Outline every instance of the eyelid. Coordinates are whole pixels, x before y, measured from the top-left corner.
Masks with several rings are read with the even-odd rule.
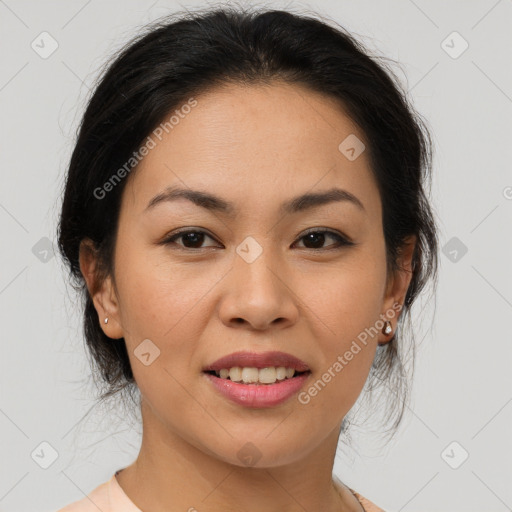
[[[311,233],[325,233],[330,234],[333,238],[337,239],[337,243],[334,244],[334,247],[330,246],[323,248],[316,249],[312,248],[305,247],[301,247],[301,249],[316,252],[328,251],[332,250],[341,249],[345,247],[354,246],[357,244],[350,239],[350,238],[343,233],[336,230],[330,228],[320,227],[312,227],[314,228],[309,228],[298,236],[296,241],[294,244],[299,242],[306,236]]]
[[[203,228],[185,227],[187,228],[179,229],[177,231],[173,231],[165,235],[159,244],[165,245],[170,244],[176,239],[179,239],[180,235],[182,235],[191,232],[203,234],[220,244],[220,242],[212,235],[208,231]],[[203,249],[203,248],[192,249],[192,248],[181,247],[177,245],[182,249],[191,251]]]
[[[319,248],[317,249],[304,247],[300,249],[310,250],[316,252],[332,250],[357,245],[351,238],[342,233],[330,228],[319,226],[321,227],[311,227],[299,234],[293,244],[301,241],[306,236],[311,233],[325,233],[329,234],[338,240],[338,244],[334,244],[335,247],[328,246],[324,248]],[[159,244],[168,245],[174,242],[175,239],[179,239],[181,235],[191,232],[203,234],[220,244],[220,242],[204,228],[185,227],[174,232],[167,234]],[[198,251],[202,249],[207,249],[212,247],[212,246],[192,248],[183,247],[177,244],[178,248],[187,251]]]
[[[355,244],[350,237],[346,235],[342,232],[329,228],[325,227],[312,227],[302,232],[296,239],[300,239],[305,236],[311,233],[319,232],[328,233],[341,238],[346,242]]]

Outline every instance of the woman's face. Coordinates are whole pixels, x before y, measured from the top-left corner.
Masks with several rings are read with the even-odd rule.
[[[182,110],[175,123],[150,135],[155,144],[130,177],[123,194],[115,253],[115,289],[109,279],[94,299],[101,319],[108,315],[109,323],[101,326],[110,338],[125,338],[134,375],[143,398],[145,430],[156,428],[217,458],[242,467],[245,453],[258,459],[258,466],[275,466],[295,462],[331,438],[363,389],[378,343],[390,338],[381,334],[383,313],[396,328],[396,302],[402,302],[408,283],[407,278],[387,282],[385,249],[379,192],[370,170],[368,154],[360,144],[366,138],[333,100],[300,87],[276,83],[271,86],[230,86],[196,97],[196,106]],[[220,392],[203,370],[221,357],[240,351],[256,352],[283,351],[305,362],[310,371],[300,389],[278,403],[232,400]],[[224,208],[208,198],[200,205],[183,197],[152,202],[154,197],[176,188],[213,195]],[[332,194],[330,200],[289,202],[305,194],[322,194],[335,188],[348,194]],[[190,232],[165,243],[178,230]],[[337,236],[354,242],[345,246]],[[304,233],[314,227],[314,235]]]

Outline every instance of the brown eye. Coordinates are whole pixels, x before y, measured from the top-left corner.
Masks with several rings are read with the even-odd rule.
[[[330,246],[334,245],[335,247],[355,245],[339,234],[335,232],[328,230],[317,230],[315,231],[310,231],[301,237],[299,240],[304,240],[304,248],[309,249],[320,249],[333,248]],[[324,247],[325,240],[330,238],[333,239],[337,242],[326,247]]]
[[[175,240],[182,240],[182,244],[177,244],[186,249],[201,249],[205,239],[206,238],[214,239],[205,232],[200,230],[189,230],[187,231],[182,231],[171,236],[165,239],[161,244],[168,245],[175,244]]]
[[[304,242],[304,246],[299,248],[315,250],[321,249],[329,250],[347,246],[356,245],[343,236],[336,232],[329,230],[317,230],[311,230],[298,239]],[[182,249],[190,249],[192,250],[210,247],[215,247],[215,245],[205,246],[203,245],[206,239],[215,240],[203,230],[189,229],[173,234],[162,241],[162,245],[174,245]],[[334,239],[335,243],[324,246],[325,242],[330,239]],[[181,240],[181,243],[176,243],[177,240]]]

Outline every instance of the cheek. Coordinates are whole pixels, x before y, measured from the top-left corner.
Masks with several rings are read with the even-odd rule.
[[[323,340],[329,344],[334,343],[339,346],[355,337],[364,329],[375,323],[381,312],[383,293],[385,282],[385,264],[378,258],[371,256],[371,251],[358,251],[342,262],[328,267],[319,267],[301,275],[294,287],[298,298],[303,305],[303,314],[313,320],[317,330],[318,339]]]
[[[206,330],[212,314],[208,292],[214,289],[229,268],[224,269],[216,265],[202,266],[196,263],[187,265],[172,263],[169,257],[131,249],[124,251],[116,264],[116,273],[121,302],[120,314],[129,355],[135,379],[142,393],[155,400],[162,394],[162,390],[168,390],[162,395],[173,396],[175,406],[184,399],[181,384],[188,382],[197,365],[197,342]],[[154,353],[158,355],[150,365],[144,365],[138,357],[142,346],[148,346],[151,359]],[[144,340],[150,340],[157,348],[147,342],[141,345]]]
[[[304,313],[310,320],[311,334],[317,345],[320,364],[313,387],[307,390],[313,407],[322,407],[329,403],[340,411],[346,413],[357,399],[367,378],[376,351],[378,330],[373,329],[382,311],[382,294],[385,283],[385,262],[371,254],[378,254],[378,250],[360,251],[332,269],[323,268],[317,272],[309,272],[301,278],[301,284],[297,286],[297,294],[304,305]]]
[[[190,378],[191,366],[189,362],[194,361],[197,339],[205,328],[208,317],[205,307],[205,290],[211,288],[218,279],[199,277],[194,278],[187,275],[187,271],[176,267],[172,268],[164,261],[154,262],[148,255],[141,257],[137,251],[125,252],[117,268],[119,293],[122,298],[120,312],[127,347],[135,380],[143,396],[153,405],[154,413],[159,414],[166,410],[171,400],[176,411],[190,406],[190,397],[183,391],[183,387]],[[143,353],[150,353],[144,362]]]
[[[133,249],[124,252],[116,267],[119,291],[122,298],[121,311],[123,326],[133,336],[158,340],[182,339],[176,335],[186,329],[189,333],[191,327],[200,327],[197,322],[198,318],[206,321],[205,315],[199,316],[197,312],[207,299],[207,291],[214,287],[223,274],[215,266],[202,271],[198,265],[193,263],[188,265],[171,264],[171,260],[157,250],[150,251]],[[195,322],[189,321],[192,315]]]

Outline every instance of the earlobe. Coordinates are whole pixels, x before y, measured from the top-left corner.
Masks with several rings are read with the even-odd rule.
[[[118,319],[118,304],[117,299],[110,275],[102,280],[97,271],[97,251],[92,240],[86,239],[81,241],[79,259],[81,271],[98,315],[100,326],[107,336],[114,339],[118,339],[123,337],[123,332]]]
[[[384,323],[381,333],[387,338],[393,333],[393,328],[391,322],[387,319]],[[378,341],[378,345],[383,346],[381,345],[385,345],[389,343],[393,340],[393,337],[392,337],[386,341]]]
[[[114,290],[110,276],[101,283],[100,288],[93,296],[93,301],[100,321],[100,325],[105,334],[109,337],[115,339],[119,339],[123,337],[123,331],[119,321],[119,314],[117,298]]]
[[[384,341],[379,341],[379,345],[384,345],[393,340],[397,321],[404,304],[406,295],[413,275],[412,268],[412,261],[416,244],[416,236],[412,235],[406,239],[400,249],[397,263],[398,267],[388,281],[386,292],[383,304],[384,312],[381,316],[389,319],[391,325],[391,329],[382,330]],[[399,305],[398,312],[396,306]],[[388,312],[393,313],[388,316]],[[387,321],[385,326],[388,327]]]

